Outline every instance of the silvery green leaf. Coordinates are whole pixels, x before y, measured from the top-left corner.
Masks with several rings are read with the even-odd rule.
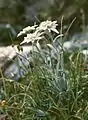
[[[55,43],[57,39],[58,41],[58,38],[63,37],[63,34],[59,34],[61,35],[56,36],[54,40]]]
[[[48,44],[46,45],[54,51],[56,51],[56,49],[50,44]]]
[[[37,41],[36,45],[39,50],[41,50],[41,47],[38,41]]]
[[[42,110],[38,109],[37,112],[37,116],[41,117],[45,116],[45,114]]]
[[[59,31],[57,29],[53,28],[51,28],[52,31],[58,34],[59,34]]]

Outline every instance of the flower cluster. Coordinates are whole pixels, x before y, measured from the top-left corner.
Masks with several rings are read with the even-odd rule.
[[[23,42],[21,44],[32,42],[32,43],[38,40],[40,40],[44,38],[44,34],[47,32],[51,32],[52,31],[58,34],[59,34],[58,30],[56,28],[58,24],[57,25],[57,21],[52,21],[46,20],[48,21],[41,22],[39,26],[38,25],[30,26],[27,27],[22,30],[24,31],[22,31],[17,35],[18,37],[22,35],[23,34],[27,34],[26,38],[25,36]]]

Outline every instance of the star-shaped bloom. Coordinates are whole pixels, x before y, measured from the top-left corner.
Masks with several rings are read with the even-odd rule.
[[[26,43],[32,42],[33,43],[38,40],[41,40],[43,37],[43,33],[42,33],[35,31],[36,32],[27,34],[27,37],[24,37],[24,41],[22,42],[21,43],[21,44]]]
[[[36,29],[37,25],[33,25],[35,26],[29,26],[25,28],[21,31],[20,30],[20,34],[19,32],[17,36],[18,37],[24,34],[29,33],[32,31],[34,31]]]
[[[47,31],[48,29],[49,32],[53,31],[57,33],[58,34],[59,33],[57,29],[55,28],[58,26],[57,21],[52,21],[46,20],[48,21],[41,22],[39,26],[39,27],[36,28],[36,30],[41,31]]]

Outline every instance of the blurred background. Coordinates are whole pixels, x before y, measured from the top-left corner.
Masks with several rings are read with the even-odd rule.
[[[85,32],[85,29],[87,29],[88,19],[88,8],[87,10],[88,4],[88,0],[0,0],[0,45],[9,45],[14,43],[19,43],[19,42],[22,38],[17,39],[16,37],[17,33],[25,27],[29,25],[33,25],[35,23],[40,23],[40,22],[48,19],[49,20],[57,20],[59,24],[60,25],[61,24],[61,20],[62,16],[64,16],[63,25],[63,32],[65,32],[72,21],[76,16],[76,19],[72,25],[72,26],[70,29],[69,34],[70,36],[76,33],[83,32],[81,33]],[[59,25],[59,28],[61,27]]]

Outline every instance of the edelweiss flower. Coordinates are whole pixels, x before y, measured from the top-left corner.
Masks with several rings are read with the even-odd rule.
[[[23,31],[19,31],[21,32],[16,36],[18,37],[28,32],[30,32],[34,30],[36,30],[34,29],[38,26],[36,25],[32,26],[29,26],[23,29]]]
[[[36,41],[37,40],[39,40],[43,38],[42,34],[44,34],[36,31],[33,33],[31,33],[27,34],[27,37],[24,37],[24,41],[22,42],[21,43],[21,44],[26,43],[32,42],[32,43]]]
[[[58,26],[57,21],[53,21],[53,22],[48,20],[47,21],[41,22],[39,26],[39,27],[36,28],[36,30],[41,31],[47,31],[48,29],[49,32],[53,31],[57,33],[58,34],[59,33],[57,29],[56,30],[56,26]]]

